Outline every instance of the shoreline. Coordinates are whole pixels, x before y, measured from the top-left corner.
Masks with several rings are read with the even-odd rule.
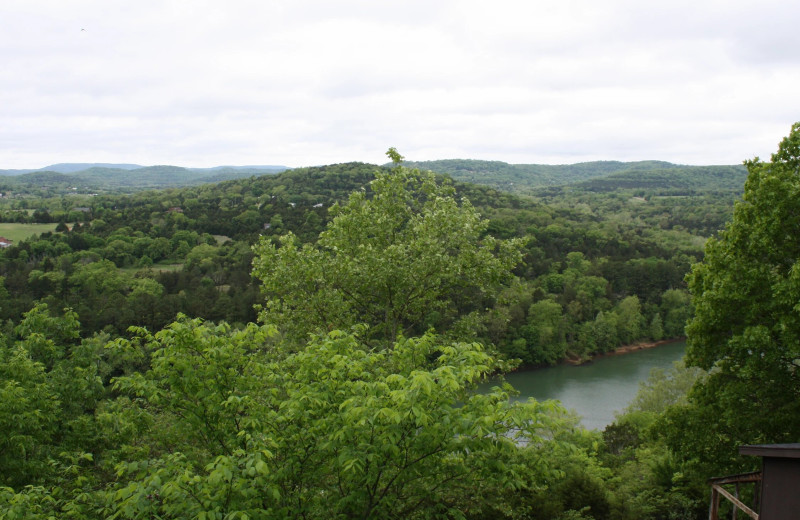
[[[598,353],[586,358],[580,358],[576,357],[563,359],[554,365],[521,365],[511,372],[519,372],[530,371],[562,365],[580,366],[601,358],[623,355],[642,350],[649,349],[668,344],[684,341],[687,340],[685,336],[655,341],[642,341],[626,345],[619,346],[613,350],[603,353]]]
[[[574,359],[568,358],[562,361],[563,364],[569,364],[574,366],[578,366],[600,358],[622,355],[641,350],[649,349],[668,344],[685,341],[686,337],[680,337],[654,341],[642,341],[618,347],[608,352],[595,354],[585,359]]]

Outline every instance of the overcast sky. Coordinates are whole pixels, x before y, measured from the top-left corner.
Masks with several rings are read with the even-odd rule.
[[[663,160],[686,164],[735,164],[757,155],[767,159],[800,116],[800,3],[795,0],[656,0],[439,1],[233,0],[1,0],[0,5],[0,168],[35,168],[58,162],[107,162],[193,166],[264,164],[301,166],[353,161],[386,163],[385,150],[392,145],[410,160],[466,158],[557,164],[596,160]]]

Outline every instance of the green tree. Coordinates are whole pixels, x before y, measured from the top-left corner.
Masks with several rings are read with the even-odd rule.
[[[638,296],[628,296],[621,301],[617,306],[619,339],[624,343],[629,344],[641,338],[645,323],[645,320],[641,313],[641,306]]]
[[[422,518],[459,516],[489,500],[497,489],[543,489],[548,479],[559,472],[546,466],[544,443],[552,447],[566,412],[553,403],[510,403],[506,389],[496,387],[487,393],[476,392],[476,385],[498,367],[498,362],[477,343],[444,343],[432,335],[398,341],[389,349],[366,349],[354,335],[338,331],[314,338],[295,354],[274,344],[274,327],[250,325],[239,331],[183,318],[152,337],[142,330],[137,341],[118,340],[112,348],[122,354],[142,348],[151,353],[151,370],[116,379],[116,390],[140,399],[141,412],[152,416],[151,423],[160,425],[139,441],[151,448],[151,457],[117,464],[117,483],[110,492],[106,514],[129,518],[186,518],[212,511],[221,518],[331,518]]]
[[[647,380],[640,383],[636,397],[602,434],[608,454],[605,459],[610,466],[616,467],[617,478],[608,484],[615,497],[615,512],[613,518],[632,519],[700,518],[707,513],[707,483],[686,477],[687,466],[672,454],[661,438],[660,416],[666,409],[686,406],[689,391],[695,383],[705,377],[706,372],[696,367],[687,368],[680,360],[668,370],[656,368],[652,369]]]
[[[259,212],[254,209],[248,209],[236,216],[233,220],[240,232],[253,232],[258,230],[262,224],[262,218]]]
[[[197,269],[204,273],[207,273],[214,269],[215,265],[214,259],[219,255],[220,251],[218,247],[207,244],[201,244],[194,247],[186,256],[184,264],[186,269]]]
[[[691,315],[691,307],[690,296],[686,290],[678,289],[669,289],[662,294],[661,301],[661,309],[664,315],[664,332],[666,337],[673,338],[683,336],[686,323]]]
[[[108,260],[102,260],[95,262],[79,265],[68,279],[68,283],[71,288],[73,302],[78,313],[85,317],[83,325],[86,330],[98,330],[104,326],[117,327],[119,331],[123,331],[130,322],[128,320],[130,312],[125,298],[129,294],[133,280],[130,275],[118,269],[114,263]]]
[[[597,347],[600,352],[608,352],[619,346],[620,338],[618,334],[618,328],[619,318],[617,314],[613,312],[604,312],[600,311],[592,323]]]
[[[732,220],[719,237],[708,240],[704,261],[695,265],[687,280],[694,299],[695,315],[687,327],[687,363],[710,371],[708,378],[693,390],[689,407],[680,408],[670,416],[672,445],[683,455],[723,470],[736,470],[747,464],[736,457],[738,446],[742,444],[800,442],[800,315],[797,310],[800,299],[800,144],[800,123],[796,123],[767,163],[757,158],[744,162],[749,172],[742,201],[736,204]]]
[[[168,238],[160,237],[153,240],[147,247],[145,251],[147,255],[154,261],[157,262],[169,256],[172,252],[172,247]]]
[[[0,348],[0,476],[0,485],[25,485],[47,473],[48,468],[46,457],[49,453],[50,444],[57,431],[57,416],[60,403],[59,397],[48,383],[47,373],[44,365],[31,359],[30,353],[21,346],[1,347]]]
[[[650,323],[648,333],[651,340],[657,341],[663,339],[664,335],[663,329],[662,320],[660,313],[656,312],[653,317]]]
[[[566,350],[566,343],[564,335],[564,319],[561,305],[551,300],[542,300],[531,305],[528,314],[528,324],[524,329],[529,351],[528,358],[533,364],[555,364],[564,357]]]
[[[351,193],[347,204],[330,207],[331,221],[315,245],[301,245],[293,233],[281,237],[279,248],[265,237],[255,246],[254,275],[262,281],[267,303],[261,317],[267,322],[279,325],[280,330],[300,344],[308,333],[349,328],[358,323],[368,324],[367,339],[389,345],[400,335],[419,335],[431,326],[439,332],[453,331],[464,336],[475,334],[476,314],[486,310],[485,298],[494,294],[500,283],[510,278],[510,269],[521,260],[522,240],[501,241],[485,234],[488,224],[467,200],[458,200],[451,184],[437,181],[433,174],[408,169],[400,165],[401,157],[392,148],[387,154],[396,162],[392,171],[378,171],[370,185],[371,195],[364,190]]]
[[[624,413],[647,412],[655,415],[662,413],[669,407],[677,404],[682,405],[686,403],[688,394],[693,385],[704,378],[706,373],[697,367],[686,367],[682,361],[678,361],[668,370],[657,368],[652,368],[647,380],[640,382],[638,391],[632,402],[627,407]]]
[[[84,451],[92,451],[103,444],[93,415],[104,392],[99,373],[102,363],[98,351],[102,352],[102,342],[79,339],[80,324],[75,313],[67,310],[63,316],[51,316],[45,304],[39,304],[25,314],[7,345],[0,342],[0,485],[21,486],[51,482],[58,477],[58,460],[73,456],[80,457]]]

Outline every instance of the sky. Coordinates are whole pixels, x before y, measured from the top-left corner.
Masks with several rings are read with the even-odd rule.
[[[221,165],[282,165],[295,167],[355,161],[384,164],[389,146],[414,161],[463,158],[523,163],[565,164],[597,160],[663,160],[681,164],[738,164],[757,155],[767,159],[800,116],[800,6],[796,0],[543,0],[342,0],[134,0],[3,0],[0,4],[0,169],[37,168],[59,162],[105,162],[207,167]]]

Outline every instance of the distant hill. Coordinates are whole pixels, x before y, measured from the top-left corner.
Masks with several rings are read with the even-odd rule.
[[[275,174],[289,169],[288,167],[275,165],[265,166],[221,166],[210,168],[189,168],[165,165],[151,166],[144,166],[129,164],[82,163],[61,163],[39,170],[0,170],[0,189],[52,195],[65,191],[71,191],[80,193],[97,192],[131,191],[145,189],[178,187],[217,182],[246,177]]]
[[[499,161],[491,161],[464,159],[430,161],[415,162],[411,161],[404,163],[408,166],[447,174],[457,180],[487,185],[506,191],[517,191],[521,187],[530,188],[542,186],[564,185],[632,169],[645,170],[675,166],[670,163],[659,161],[620,162],[616,161],[600,161],[561,165],[529,164],[511,164]]]
[[[33,169],[0,169],[0,176],[14,176],[37,171],[41,171],[43,170]]]
[[[69,176],[73,183],[91,186],[118,188],[149,188],[181,186],[194,183],[199,176],[185,168],[173,166],[149,166],[132,169],[126,169],[106,167],[94,167],[73,173]]]
[[[447,175],[456,181],[483,185],[508,193],[531,195],[540,195],[568,188],[592,192],[605,192],[623,190],[654,195],[674,195],[719,192],[741,193],[747,172],[743,166],[696,166],[678,165],[662,161],[639,161],[635,162],[599,161],[562,165],[528,164],[511,164],[503,162],[466,159],[453,159],[421,162],[408,161],[405,165]],[[191,168],[167,165],[143,166],[132,164],[86,163],[60,163],[38,170],[0,170],[0,190],[5,190],[49,196],[67,192],[88,193],[128,192],[146,189],[173,188],[226,181],[249,177],[275,174],[291,169],[280,165],[221,166],[206,168]]]
[[[61,173],[73,173],[93,168],[110,168],[126,170],[131,170],[143,167],[141,165],[133,164],[94,163],[57,163],[41,169],[43,170],[55,171]]]
[[[747,170],[743,165],[737,166],[687,166],[648,170],[644,171],[636,169],[614,173],[605,177],[597,178],[576,183],[575,187],[597,192],[605,192],[626,189],[658,193],[667,193],[677,195],[682,195],[713,191],[722,192],[742,192],[747,175]]]
[[[215,172],[240,171],[256,172],[257,171],[284,171],[290,168],[280,165],[254,165],[238,166],[227,165],[223,166],[219,166],[207,168],[188,168],[193,171],[214,173]]]
[[[72,182],[72,178],[64,174],[53,171],[35,171],[19,175],[13,178],[13,182],[18,185],[27,184],[45,185],[60,184],[67,184]]]
[[[267,174],[276,174],[292,169],[285,166],[273,165],[265,165],[263,166],[223,166],[203,169],[197,168],[191,168],[192,171],[205,174],[202,178],[203,183],[219,182],[253,176],[259,176]]]
[[[688,189],[706,191],[742,191],[746,172],[744,166],[695,166],[677,165],[662,161],[639,161],[635,162],[597,161],[567,165],[513,164],[497,161],[455,159],[417,162],[408,161],[405,165],[449,175],[455,180],[491,186],[499,190],[513,193],[534,194],[538,188],[569,185],[592,191],[611,191],[617,189],[653,189],[671,191]]]

